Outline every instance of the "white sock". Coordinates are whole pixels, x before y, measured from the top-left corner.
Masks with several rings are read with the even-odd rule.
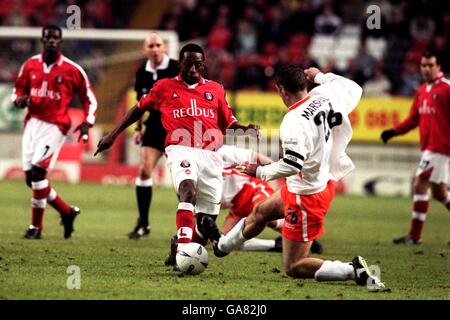
[[[338,260],[334,261],[326,260],[322,265],[316,272],[314,276],[317,281],[342,281],[347,280],[354,279],[355,275],[353,266],[349,263],[344,263]]]
[[[229,253],[230,252],[236,247],[241,245],[248,239],[245,239],[242,233],[244,228],[244,226],[245,218],[242,218],[227,234],[223,236],[219,239],[218,246],[219,250],[225,253]]]
[[[274,248],[275,246],[275,240],[269,240],[263,239],[253,238],[246,241],[240,246],[239,250],[246,251],[269,251],[269,250]]]

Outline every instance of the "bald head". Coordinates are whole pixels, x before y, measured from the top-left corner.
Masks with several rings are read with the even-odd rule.
[[[153,32],[147,36],[144,42],[143,49],[145,54],[150,61],[153,68],[155,68],[160,65],[166,52],[166,47],[162,38],[158,33]]]

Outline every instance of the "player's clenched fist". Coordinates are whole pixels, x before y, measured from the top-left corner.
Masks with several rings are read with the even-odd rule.
[[[14,101],[14,105],[18,108],[24,109],[24,108],[28,107],[29,103],[30,103],[30,99],[28,95],[24,95],[19,97]]]
[[[304,72],[305,76],[310,82],[314,82],[314,80],[317,74],[321,72],[318,68],[316,68],[312,67],[312,68],[305,69]]]

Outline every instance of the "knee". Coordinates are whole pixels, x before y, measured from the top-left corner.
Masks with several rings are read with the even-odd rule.
[[[300,278],[304,279],[309,278],[309,273],[300,265],[301,261],[296,262],[298,263],[293,263],[285,265],[285,272],[287,276],[294,278]]]
[[[152,171],[148,168],[145,166],[141,166],[139,170],[139,178],[142,180],[147,180],[151,178]]]
[[[188,202],[194,204],[195,204],[196,200],[196,192],[195,183],[192,181],[184,181],[180,184],[179,189],[179,197],[181,202]]]
[[[34,182],[43,180],[46,178],[47,170],[36,166],[33,166],[31,172],[31,181],[35,181]]]
[[[261,203],[257,203],[254,208],[253,213],[254,219],[258,222],[262,223],[266,223],[268,222],[264,211],[262,206]]]

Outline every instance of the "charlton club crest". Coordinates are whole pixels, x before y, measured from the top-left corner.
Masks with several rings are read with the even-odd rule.
[[[182,166],[180,167],[186,168],[190,167],[190,163],[186,160],[185,160],[183,161],[182,161],[180,165]]]
[[[58,75],[57,77],[56,75],[56,83],[58,84],[62,84],[64,81],[64,77],[62,75]]]
[[[208,92],[205,92],[204,95],[205,99],[209,101],[212,101],[213,100],[213,96],[212,93]]]

